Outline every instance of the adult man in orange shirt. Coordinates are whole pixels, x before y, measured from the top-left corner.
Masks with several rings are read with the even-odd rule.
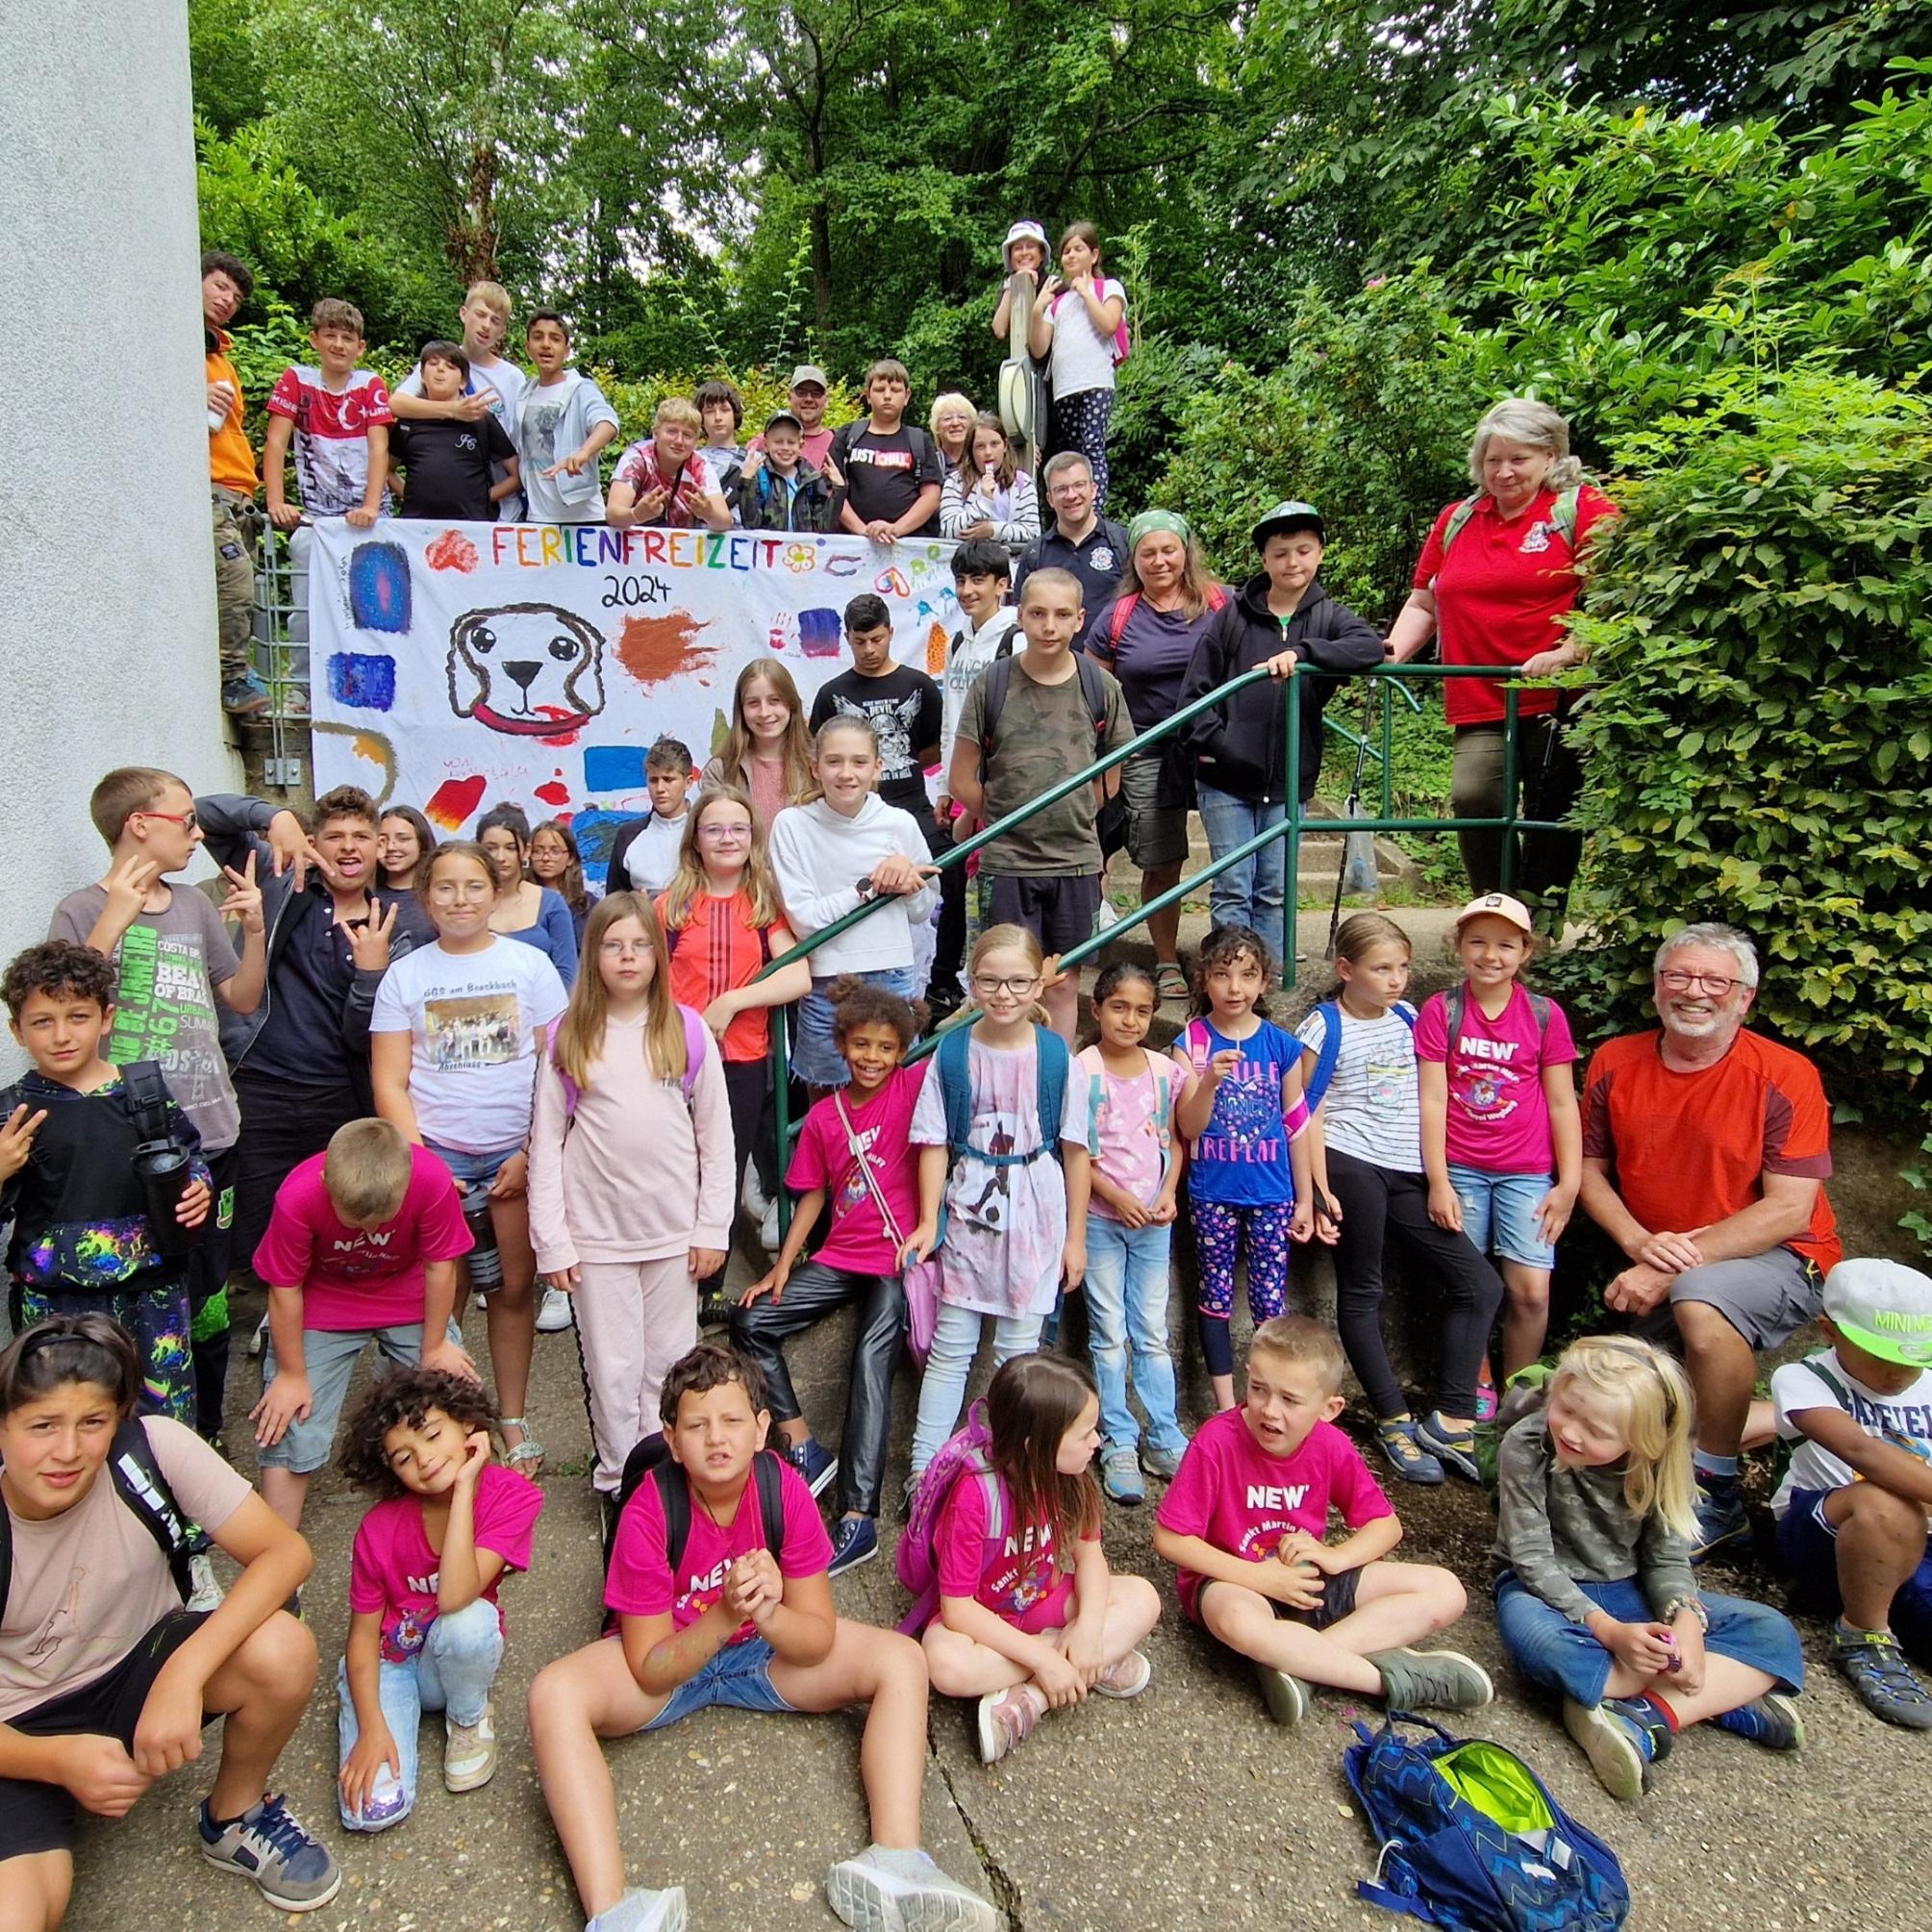
[[[254,598],[257,471],[254,454],[244,432],[242,388],[228,352],[232,339],[224,328],[253,291],[253,273],[237,256],[211,250],[202,257],[202,296],[205,329],[207,403],[222,706],[232,715],[244,718],[264,712],[270,701],[266,689],[251,668],[249,656]]]
[[[1605,1301],[1659,1340],[1676,1335],[1696,1397],[1697,1535],[1694,1557],[1749,1534],[1738,1482],[1738,1456],[1755,1380],[1755,1351],[1774,1347],[1819,1313],[1822,1278],[1843,1253],[1822,1182],[1830,1175],[1829,1110],[1817,1070],[1803,1056],[1744,1027],[1760,977],[1755,949],[1741,932],[1713,923],[1690,925],[1667,939],[1654,959],[1653,996],[1662,1030],[1612,1040],[1593,1056],[1586,1078],[1582,1205],[1631,1262],[1606,1289]]]

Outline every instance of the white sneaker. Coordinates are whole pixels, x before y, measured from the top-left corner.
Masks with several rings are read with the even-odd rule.
[[[1093,923],[1093,931],[1096,935],[1114,928],[1120,922],[1120,914],[1103,893]]]
[[[443,1774],[445,1789],[454,1794],[467,1793],[489,1782],[497,1766],[497,1746],[493,1729],[493,1711],[487,1700],[484,1713],[475,1725],[461,1725],[445,1714],[445,1753]]]
[[[568,1329],[573,1325],[574,1317],[571,1298],[565,1292],[553,1288],[546,1288],[535,1323],[536,1329],[542,1333],[553,1333]]]
[[[747,1163],[740,1198],[741,1206],[750,1217],[761,1221],[771,1205],[771,1199],[765,1193],[759,1179],[755,1163]]]
[[[248,1343],[247,1352],[252,1357],[260,1357],[263,1351],[264,1342],[268,1335],[269,1327],[268,1317],[264,1313],[253,1333]]]
[[[225,1596],[225,1592],[215,1577],[209,1555],[204,1552],[189,1557],[191,1590],[185,1608],[191,1613],[211,1612],[220,1606]]]
[[[781,1243],[778,1203],[774,1200],[768,1204],[762,1217],[759,1236],[762,1246],[770,1254],[776,1256],[780,1249]]]

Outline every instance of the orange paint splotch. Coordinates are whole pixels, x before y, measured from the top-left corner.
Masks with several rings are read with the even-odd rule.
[[[699,633],[709,626],[685,612],[671,612],[661,615],[637,615],[626,616],[613,650],[620,665],[640,686],[652,687],[709,668],[716,654],[715,647],[701,640]]]

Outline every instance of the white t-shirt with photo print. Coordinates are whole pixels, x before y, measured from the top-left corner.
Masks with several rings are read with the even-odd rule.
[[[1851,1467],[1803,1434],[1793,1418],[1810,1409],[1847,1409],[1865,1435],[1891,1443],[1932,1464],[1932,1370],[1923,1371],[1902,1393],[1880,1395],[1849,1373],[1829,1347],[1774,1369],[1769,1386],[1780,1438],[1795,1444],[1789,1468],[1771,1502],[1772,1515],[1782,1520],[1794,1492],[1838,1489],[1858,1479]],[[1824,1379],[1828,1374],[1844,1393],[1843,1396]]]
[[[565,988],[549,958],[530,944],[497,935],[486,949],[454,955],[438,942],[409,953],[389,967],[377,991],[370,1025],[371,1034],[408,1033],[412,1040],[410,1097],[423,1138],[457,1151],[481,1155],[522,1143],[530,1128],[536,1069],[535,1028],[553,1027],[568,1004]]]

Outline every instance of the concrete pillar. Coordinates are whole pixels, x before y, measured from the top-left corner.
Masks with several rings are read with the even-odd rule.
[[[219,712],[199,300],[198,239],[186,0],[151,0],[103,11],[96,0],[0,0],[8,105],[0,119],[0,822],[7,859],[0,872],[0,963],[42,936],[58,897],[101,873],[106,851],[88,819],[87,797],[96,778],[118,764],[154,764],[175,770],[196,790],[227,789],[239,774]],[[15,1065],[13,1043],[0,1035],[0,1065]]]

